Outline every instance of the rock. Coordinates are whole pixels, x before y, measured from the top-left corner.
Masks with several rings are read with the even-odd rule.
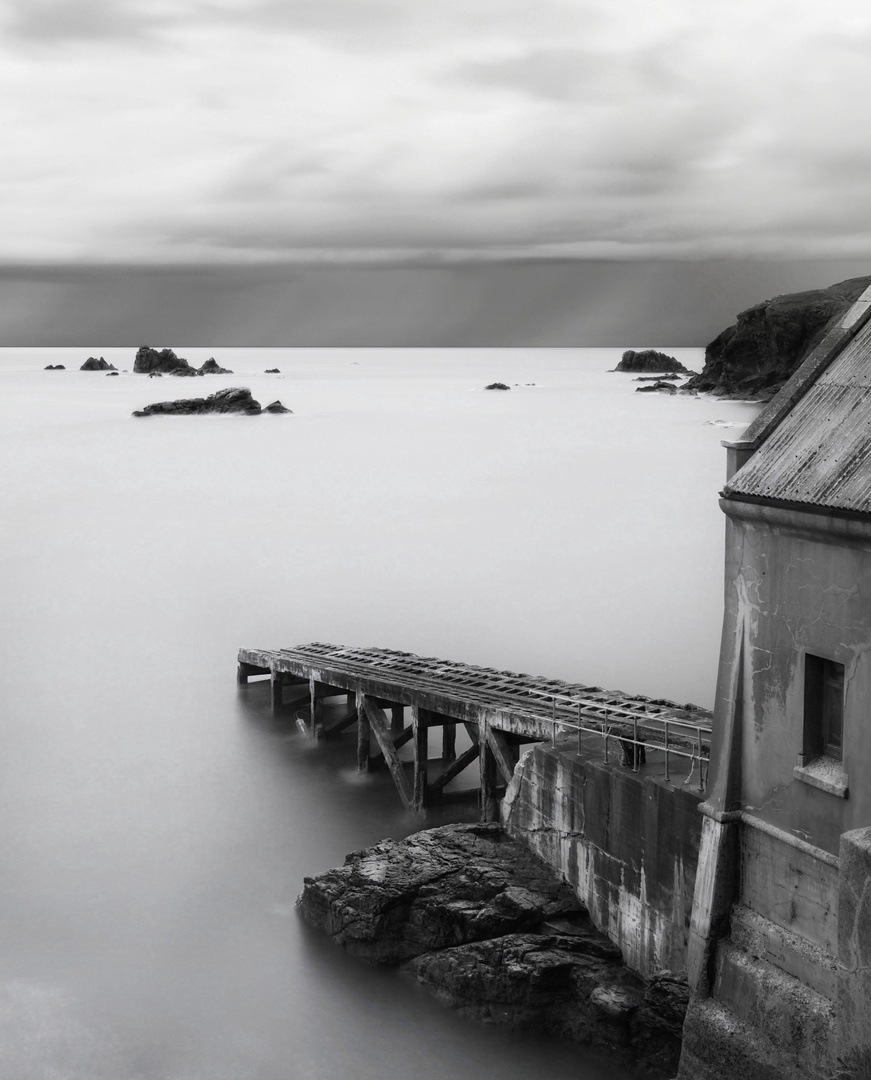
[[[289,414],[293,411],[287,408],[278,400],[276,400],[263,408],[263,412],[280,414],[285,413]]]
[[[106,377],[118,376],[119,372],[117,370],[108,371]]]
[[[103,358],[90,357],[81,365],[80,370],[85,371],[94,371],[98,370],[107,371],[116,371],[117,369]]]
[[[273,369],[265,369],[265,373],[280,373],[280,369],[276,368],[271,368]]]
[[[661,374],[649,376],[638,376],[632,381],[645,382],[652,382],[672,380],[676,380],[682,377],[679,373],[671,373],[669,374]]]
[[[221,367],[215,360],[214,358],[210,358],[198,369],[198,373],[202,375],[211,374],[233,374],[232,370]]]
[[[675,358],[652,349],[638,351],[628,350],[623,353],[621,360],[614,370],[619,371],[687,373],[688,369]]]
[[[485,388],[487,390],[510,390],[510,387],[508,385],[501,382],[495,382],[487,385]]]
[[[534,854],[507,837],[498,825],[450,825],[415,834],[402,841],[387,840],[347,857],[344,866],[306,880],[297,904],[301,914],[356,956],[374,963],[400,965],[441,1001],[469,1018],[527,1030],[553,1033],[606,1051],[623,1065],[642,1065],[668,1077],[677,1073],[682,1019],[688,996],[685,982],[667,973],[647,984],[626,969],[619,948],[592,926],[585,909],[568,885]]]
[[[143,346],[137,350],[134,363],[134,373],[165,373],[177,375],[193,375],[199,373],[184,358],[180,358],[170,349],[155,350],[149,347]]]
[[[676,388],[672,383],[661,380],[658,380],[651,385],[641,386],[636,388],[636,392],[647,392],[662,391],[673,394],[677,392]]]
[[[148,377],[151,378],[158,377],[162,377],[163,373],[159,371],[153,371],[148,373]]]
[[[139,417],[159,414],[186,415],[206,413],[240,413],[248,415],[256,415],[261,413],[261,405],[252,396],[250,390],[243,388],[229,388],[215,393],[205,398],[197,398],[160,402],[150,405],[141,410],[136,411],[131,415]]]
[[[49,363],[43,370],[65,370],[65,365],[61,364],[54,365]]]
[[[704,370],[686,383],[684,389],[709,392],[728,397],[769,399],[775,393],[823,336],[830,323],[838,319],[871,283],[871,276],[845,280],[828,288],[778,296],[741,312],[735,322],[706,347]]]

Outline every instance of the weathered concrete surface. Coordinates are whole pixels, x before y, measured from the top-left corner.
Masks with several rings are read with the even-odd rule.
[[[646,978],[660,970],[685,971],[687,964],[687,942],[703,815],[698,813],[699,794],[656,778],[644,777],[620,766],[593,761],[539,744],[524,753],[502,803],[502,821],[506,829],[562,873],[588,909],[593,923],[621,949],[629,967]]]
[[[511,841],[497,824],[455,825],[421,832],[399,842],[387,840],[367,850],[349,854],[344,866],[306,881],[297,905],[303,916],[357,956],[376,963],[401,964],[444,1003],[470,1018],[528,1030],[548,1031],[607,1052],[615,1062],[644,1069],[664,1077],[673,1076],[678,1064],[681,1031],[688,995],[685,980],[664,971],[646,982],[625,968],[620,950],[594,928],[571,888],[526,847]]]
[[[838,994],[838,1055],[857,1078],[871,1076],[871,827],[848,832],[841,838],[839,876],[839,957],[841,965],[841,976]]]

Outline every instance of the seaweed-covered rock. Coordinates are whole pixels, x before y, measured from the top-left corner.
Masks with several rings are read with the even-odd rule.
[[[213,357],[202,364],[198,371],[200,375],[215,374],[232,374],[233,371],[220,366]]]
[[[195,375],[199,372],[190,365],[186,359],[178,357],[172,349],[166,348],[159,350],[144,346],[137,350],[134,363],[134,373],[164,373],[178,375]]]
[[[684,389],[714,393],[720,396],[770,398],[789,377],[823,336],[826,331],[871,284],[871,276],[845,280],[827,288],[778,296],[749,308],[738,315],[736,323],[726,329],[706,347],[704,370],[686,382]]]
[[[81,365],[80,370],[85,371],[116,371],[117,369],[103,358],[90,357]]]
[[[253,398],[250,390],[245,388],[227,388],[205,398],[194,398],[160,402],[147,406],[143,409],[135,411],[132,415],[137,417],[155,415],[187,415],[209,413],[239,413],[247,415],[259,415],[262,410],[260,404]]]
[[[688,369],[674,357],[652,349],[638,350],[626,350],[614,371],[626,372],[688,373]]]

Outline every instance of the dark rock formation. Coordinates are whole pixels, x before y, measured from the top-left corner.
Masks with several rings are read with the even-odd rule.
[[[636,377],[633,381],[644,382],[654,382],[672,380],[677,380],[682,376],[677,373],[668,373],[666,374],[661,374]]]
[[[688,369],[675,358],[652,349],[638,351],[628,350],[623,353],[621,360],[614,370],[628,372],[655,372],[688,373]]]
[[[134,372],[141,373],[165,373],[179,375],[195,375],[199,372],[190,365],[186,359],[178,357],[173,350],[167,348],[159,350],[144,346],[138,349],[135,357]]]
[[[584,908],[568,885],[526,848],[510,840],[497,825],[454,825],[421,832],[399,842],[388,840],[348,856],[343,867],[306,880],[297,907],[308,921],[329,933],[353,955],[378,964],[402,965],[443,1002],[469,1017],[527,1030],[548,1031],[603,1050],[623,1065],[640,1065],[664,1076],[675,1075],[680,1049],[680,1034],[687,1001],[686,982],[665,972],[648,984],[625,969],[619,949],[592,926]]]
[[[232,370],[221,367],[215,360],[214,358],[210,358],[198,369],[198,373],[202,375],[211,374],[233,374]]]
[[[227,388],[205,398],[195,398],[161,402],[156,403],[134,412],[133,416],[146,416],[159,414],[184,415],[207,413],[239,413],[249,415],[259,415],[262,410],[260,404],[252,398],[251,391],[244,388]]]
[[[265,369],[265,373],[280,373],[280,369],[276,368],[272,368],[274,369]]]
[[[508,385],[501,382],[495,382],[490,384],[485,387],[486,390],[509,390],[510,388]]]
[[[80,370],[85,371],[116,371],[117,369],[103,358],[90,357],[81,365]]]
[[[823,336],[829,324],[838,319],[871,283],[871,276],[846,280],[828,288],[778,296],[740,313],[735,324],[725,330],[706,347],[704,370],[685,383],[685,389],[712,392],[721,396],[769,398],[775,393]]]
[[[49,363],[43,370],[65,370],[65,365],[61,364],[54,365]]]
[[[658,380],[651,385],[647,385],[636,388],[636,392],[647,392],[662,391],[673,394],[677,392],[675,385],[670,382],[662,380]]]
[[[119,372],[117,370],[108,371],[106,377],[118,376]]]
[[[263,408],[263,412],[280,414],[285,413],[291,413],[292,411],[284,406],[278,399]]]

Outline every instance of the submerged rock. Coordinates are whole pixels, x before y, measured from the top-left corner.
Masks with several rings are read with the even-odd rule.
[[[328,933],[356,957],[378,964],[400,965],[443,1002],[466,1017],[527,1030],[546,1031],[605,1050],[623,1065],[640,1065],[665,1077],[677,1071],[682,1021],[687,1001],[686,982],[667,972],[647,984],[626,969],[619,948],[592,926],[585,909],[569,886],[531,851],[508,838],[498,825],[451,825],[415,834],[402,841],[387,840],[347,856],[344,866],[306,880],[297,904],[303,918]]]
[[[674,357],[652,349],[638,351],[632,350],[625,350],[621,359],[614,371],[635,372],[655,372],[688,373],[688,369]]]
[[[677,389],[673,383],[662,380],[658,380],[651,385],[640,386],[636,388],[636,392],[652,392],[659,391],[673,394],[677,392]]]
[[[712,393],[727,397],[768,399],[776,392],[824,335],[829,325],[837,320],[871,283],[871,276],[845,280],[828,288],[777,296],[739,313],[736,321],[706,347],[704,370],[687,382],[685,389]]]
[[[94,371],[98,370],[105,371],[116,371],[117,369],[103,358],[90,357],[81,365],[80,370],[85,371]]]
[[[106,373],[106,377],[118,376],[119,372],[117,370],[113,370]]]
[[[137,417],[161,414],[178,415],[186,415],[206,413],[239,413],[247,415],[259,415],[262,410],[260,404],[253,398],[250,390],[245,388],[227,388],[205,398],[194,398],[160,402],[147,406],[143,409],[135,411],[132,415]]]
[[[509,390],[510,388],[507,384],[500,382],[495,382],[490,384],[485,387],[486,390]]]
[[[292,411],[284,406],[278,399],[263,408],[263,412],[276,414],[291,413]]]
[[[210,358],[198,369],[198,373],[202,375],[211,374],[233,374],[232,370],[222,367],[216,362],[214,358]]]

